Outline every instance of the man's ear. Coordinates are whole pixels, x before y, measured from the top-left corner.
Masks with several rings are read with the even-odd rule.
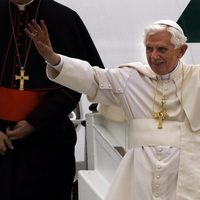
[[[180,55],[179,53],[180,58],[184,55],[188,47],[188,46],[189,45],[185,44],[180,47],[179,46],[179,51]]]

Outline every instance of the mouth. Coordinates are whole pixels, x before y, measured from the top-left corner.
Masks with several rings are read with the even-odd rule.
[[[151,62],[152,66],[153,66],[157,68],[161,67],[164,63],[165,62]]]
[[[166,64],[162,61],[158,60],[153,60],[155,61],[151,61],[151,65],[150,65],[153,71],[158,74],[163,74],[163,70],[165,69],[164,64]]]

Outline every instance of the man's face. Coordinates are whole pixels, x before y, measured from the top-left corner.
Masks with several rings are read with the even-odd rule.
[[[170,42],[171,37],[170,33],[166,31],[162,31],[162,32],[155,33],[157,34],[147,36],[146,41],[146,55],[148,63],[153,71],[159,75],[163,75],[171,72],[176,67],[179,60],[184,54],[188,46],[184,45],[182,47],[178,48],[175,49],[175,46]]]

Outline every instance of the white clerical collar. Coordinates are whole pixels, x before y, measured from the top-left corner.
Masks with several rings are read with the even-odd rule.
[[[161,79],[164,80],[169,80],[170,78],[170,73],[164,75],[160,75]]]
[[[20,11],[21,11],[25,10],[25,6],[26,6],[32,3],[34,0],[29,1],[28,3],[22,4],[17,4],[16,2],[16,5]]]
[[[177,69],[179,65],[179,62],[172,72],[169,73],[164,75],[160,75],[161,79],[164,80],[169,80],[172,73],[175,73],[173,72],[177,71]]]

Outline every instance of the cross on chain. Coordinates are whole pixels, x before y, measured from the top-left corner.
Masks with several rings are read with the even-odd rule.
[[[163,127],[163,120],[166,119],[167,115],[168,116],[165,106],[164,108],[165,103],[165,99],[164,97],[161,101],[160,111],[158,112],[153,112],[153,114],[152,114],[154,118],[158,120],[158,124],[157,128],[160,129],[164,128]]]
[[[20,80],[20,86],[19,90],[24,90],[24,82],[25,80],[29,80],[29,76],[25,76],[25,71],[22,67],[20,70],[20,75],[15,75],[15,80]]]

